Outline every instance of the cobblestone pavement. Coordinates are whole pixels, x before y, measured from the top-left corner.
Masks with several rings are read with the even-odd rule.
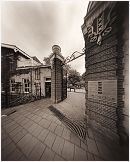
[[[97,160],[99,161],[107,159],[107,160],[111,160],[107,151],[108,148],[104,145],[96,141],[91,130],[88,130],[88,134],[86,138],[86,142],[84,142],[58,119],[48,108],[52,104],[49,99],[45,99],[22,105],[6,110],[2,110],[2,114],[9,114],[9,111],[14,109],[17,111],[9,115],[1,117],[1,125],[2,123],[1,132],[1,150],[2,160],[11,161],[33,161],[33,160],[37,161],[41,160],[42,161],[64,161],[68,160],[70,161],[74,160],[77,161]]]

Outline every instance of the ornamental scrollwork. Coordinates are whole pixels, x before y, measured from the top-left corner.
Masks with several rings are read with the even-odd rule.
[[[83,47],[82,52],[80,52],[76,51],[71,54],[71,56],[66,57],[65,61],[64,59],[64,64],[66,64],[80,57],[85,54],[85,47],[84,49]]]
[[[96,20],[96,25],[93,25],[93,21],[92,24],[87,26],[87,31],[88,37],[90,42],[97,42],[98,45],[101,45],[102,41],[102,38],[111,32],[112,28],[111,26],[114,21],[115,21],[116,17],[117,16],[112,16],[112,12],[115,5],[116,4],[112,5],[110,10],[109,11],[107,15],[106,16],[106,12],[105,14],[104,11],[100,14]]]

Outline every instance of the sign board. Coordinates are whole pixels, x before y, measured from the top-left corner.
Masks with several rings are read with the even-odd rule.
[[[114,103],[117,103],[117,80],[100,80],[98,81],[88,81],[88,98],[96,99],[101,100],[108,100]]]

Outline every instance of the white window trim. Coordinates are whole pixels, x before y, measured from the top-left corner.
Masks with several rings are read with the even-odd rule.
[[[31,87],[30,86],[30,82],[28,78],[23,78],[23,92],[27,94],[28,93],[30,93],[30,89]],[[28,84],[29,82],[29,86],[25,87],[25,84]],[[29,91],[25,91],[25,89],[28,89]],[[25,82],[25,79],[27,81],[28,79],[28,82]]]

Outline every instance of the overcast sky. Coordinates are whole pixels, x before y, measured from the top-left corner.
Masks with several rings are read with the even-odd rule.
[[[64,57],[70,56],[75,50],[81,51],[84,47],[84,40],[81,28],[85,15],[86,15],[88,2],[87,0],[68,0],[64,1],[62,0],[56,1],[6,1],[2,2],[2,9],[1,30],[1,39],[2,43],[12,44],[15,45],[25,52],[31,56],[37,56],[41,62],[43,58],[49,56],[52,51],[51,49],[54,44],[60,45],[62,51],[61,51]],[[84,55],[82,57],[70,63],[70,65],[82,74],[85,70],[85,66]]]

